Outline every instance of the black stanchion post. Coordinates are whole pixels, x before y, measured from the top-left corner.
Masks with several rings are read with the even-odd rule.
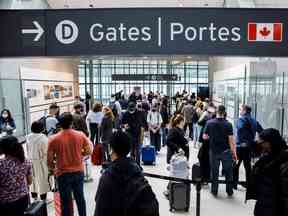
[[[196,183],[196,216],[200,216],[200,212],[201,200],[201,186],[202,188],[201,183],[200,181]]]

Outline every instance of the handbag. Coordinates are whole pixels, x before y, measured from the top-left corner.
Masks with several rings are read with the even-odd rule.
[[[91,161],[93,165],[102,165],[103,161],[102,160],[102,154],[103,148],[102,144],[99,143],[95,145],[93,151],[91,158]]]

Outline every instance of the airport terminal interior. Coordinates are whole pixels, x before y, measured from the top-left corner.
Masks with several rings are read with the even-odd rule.
[[[288,0],[139,0],[107,0],[103,1],[91,0],[0,0],[0,27],[5,24],[5,15],[21,10],[40,11],[51,15],[57,8],[61,12],[73,11],[80,16],[86,13],[77,12],[94,11],[97,18],[97,9],[109,10],[142,8],[149,12],[149,7],[159,11],[159,16],[165,16],[164,8],[196,11],[204,8],[210,10],[227,9],[218,13],[233,10],[241,10],[243,14],[259,9],[264,13],[275,10],[272,15],[261,19],[261,13],[258,18],[260,24],[248,24],[248,28],[263,28],[253,40],[253,31],[248,30],[248,35],[240,33],[240,27],[231,31],[235,37],[228,41],[228,27],[217,35],[223,42],[215,42],[213,36],[214,24],[219,27],[219,22],[206,27],[200,27],[200,43],[209,38],[216,43],[214,50],[210,52],[208,46],[215,46],[208,42],[189,53],[183,44],[175,45],[169,50],[148,52],[156,43],[143,46],[139,41],[141,51],[137,51],[137,44],[115,41],[114,46],[106,42],[117,35],[107,33],[105,42],[96,49],[87,50],[91,44],[82,47],[77,45],[76,52],[60,48],[61,54],[57,54],[58,48],[52,49],[47,48],[52,40],[45,36],[45,54],[41,52],[14,54],[13,50],[1,52],[0,45],[0,110],[9,110],[14,120],[13,132],[3,129],[3,111],[0,121],[1,140],[10,135],[17,137],[25,152],[25,157],[29,161],[29,139],[32,123],[45,120],[44,127],[48,127],[47,116],[51,116],[51,105],[57,107],[60,115],[68,112],[74,114],[75,104],[81,106],[81,114],[88,129],[88,136],[93,144],[93,154],[102,141],[98,136],[93,140],[87,114],[96,112],[94,103],[109,108],[119,122],[119,129],[114,121],[113,131],[129,131],[122,117],[129,114],[132,104],[147,116],[143,118],[147,125],[141,128],[140,146],[153,146],[156,159],[150,165],[145,163],[143,154],[139,164],[145,173],[171,177],[172,160],[167,165],[167,155],[170,151],[168,141],[175,117],[183,116],[183,122],[188,126],[182,134],[187,143],[189,156],[187,160],[189,179],[193,181],[192,177],[195,166],[199,165],[199,151],[207,141],[205,135],[211,140],[207,125],[200,125],[199,120],[204,113],[216,112],[218,116],[221,105],[225,106],[225,119],[232,124],[227,149],[233,153],[230,137],[234,137],[235,151],[239,148],[244,148],[239,140],[239,122],[243,116],[242,109],[245,104],[251,111],[250,118],[264,129],[274,128],[283,139],[283,143],[288,142],[288,54],[282,49],[277,53],[278,45],[288,47],[282,40],[288,40],[286,27],[287,19],[280,16],[288,12]],[[145,177],[151,186],[159,205],[159,215],[236,216],[267,216],[257,211],[255,199],[246,201],[248,183],[246,177],[246,169],[241,163],[238,180],[245,183],[236,185],[233,195],[224,189],[229,183],[220,184],[218,194],[213,192],[210,180],[202,181],[190,185],[189,202],[186,193],[174,193],[171,186],[167,187],[169,179],[149,175]],[[79,214],[74,196],[71,215],[103,216],[95,212],[95,198],[101,177],[105,171],[105,162],[110,161],[109,155],[113,149],[110,145],[107,158],[96,164],[90,155],[83,157],[84,175],[84,194],[86,202],[86,214]],[[54,189],[56,178],[47,176],[47,182],[37,182],[38,185],[49,183],[51,188],[47,191],[47,197],[44,202],[49,216],[66,216],[61,205],[62,196],[57,198]],[[151,143],[153,135],[149,116],[154,108],[160,113],[161,121],[165,121],[162,113],[163,103],[167,113],[167,123],[159,123],[159,144]],[[237,43],[237,36],[248,37],[249,42],[255,40],[258,44],[248,52],[237,50],[252,44],[243,43],[236,48],[229,44],[222,53],[220,47],[225,43]],[[73,33],[74,26],[67,21],[62,28],[63,44],[73,45],[69,38]],[[3,201],[8,195],[0,191],[0,215],[7,216],[14,216],[6,212],[11,203]],[[171,38],[177,38],[184,30],[174,17],[175,25],[171,24]],[[196,28],[189,26],[185,32],[186,39],[195,43]],[[189,207],[171,211],[172,197],[176,206],[177,200],[184,200]],[[5,161],[8,157],[0,139],[0,168],[5,167]],[[266,212],[268,216],[288,216],[288,204],[287,191],[285,203],[281,197],[281,202],[287,212],[279,214]],[[194,106],[192,111],[198,119],[187,120],[185,108],[190,103]],[[253,139],[257,144],[265,142],[264,135],[255,128]],[[249,163],[252,167],[267,154],[263,153],[251,156]],[[140,20],[134,24],[142,27],[143,40],[155,36],[153,31],[150,36]],[[220,168],[219,180],[225,180],[229,175],[224,172],[226,164],[222,161]],[[30,27],[26,32],[22,30],[22,34],[39,34],[33,42],[44,36]],[[43,172],[33,166],[32,158],[32,182],[36,180],[36,172]],[[135,27],[133,32],[129,30],[131,41],[138,39],[131,36],[141,34]],[[47,148],[62,129],[56,134],[48,135]],[[231,173],[239,161],[239,155],[237,151],[238,158],[231,162]],[[96,34],[91,28],[90,33],[95,43],[100,33]],[[264,37],[260,40],[259,37],[274,31],[273,38]],[[28,191],[31,204],[38,201]],[[0,179],[0,190],[8,183]],[[279,19],[273,20],[278,9],[280,10]],[[259,44],[261,40],[268,46],[262,49]],[[197,186],[201,187],[199,200],[197,194]],[[20,44],[27,46],[26,37]],[[281,39],[276,35],[281,27]],[[108,20],[106,24],[111,26],[114,21]],[[158,17],[158,26],[161,30],[161,21]],[[10,38],[0,36],[0,40],[7,40]],[[114,104],[119,101],[120,111]],[[127,46],[119,51],[117,46]],[[108,16],[98,17],[104,21]],[[34,27],[38,27],[39,23],[34,21]],[[207,164],[213,165],[211,157]],[[4,172],[0,172],[0,177],[6,176]],[[229,49],[236,51],[231,56]],[[95,24],[97,28],[101,29],[101,24]],[[11,24],[23,22],[17,17],[18,21]],[[269,56],[269,48],[274,52]],[[129,155],[137,161],[137,156]],[[128,22],[131,17],[122,19]],[[15,216],[32,215],[27,213]],[[50,24],[47,18],[45,25]],[[123,36],[121,31],[117,37]],[[157,36],[161,37],[160,29]],[[148,106],[146,111],[143,104]],[[161,45],[160,38],[157,45]],[[207,36],[204,32],[212,34]],[[188,183],[177,182],[184,185]],[[158,214],[146,214],[152,216]],[[112,216],[117,214],[106,214]]]

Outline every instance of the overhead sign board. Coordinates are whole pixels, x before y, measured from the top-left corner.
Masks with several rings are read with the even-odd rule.
[[[130,8],[128,9],[80,9],[58,10],[0,10],[0,57],[19,56],[75,56],[98,55],[215,55],[260,56],[288,56],[288,27],[288,9],[256,9],[198,8]]]
[[[139,74],[112,74],[112,81],[177,81],[178,79],[178,75],[176,74]]]

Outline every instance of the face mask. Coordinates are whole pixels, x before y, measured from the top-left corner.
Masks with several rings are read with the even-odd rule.
[[[8,114],[4,114],[1,116],[5,119],[8,118]]]
[[[156,112],[156,109],[152,109],[152,112]]]

